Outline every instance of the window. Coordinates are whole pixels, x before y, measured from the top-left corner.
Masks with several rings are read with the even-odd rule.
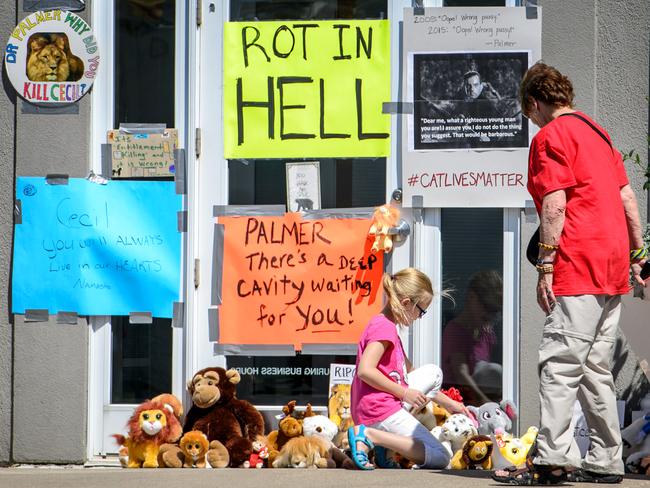
[[[167,127],[174,127],[174,93],[175,0],[159,0],[155,2],[136,2],[117,0],[115,4],[115,112],[114,127],[119,128],[120,123],[165,123]],[[111,403],[139,403],[160,393],[172,391],[172,333],[171,320],[154,318],[152,324],[130,324],[127,316],[114,316],[111,321],[112,333],[112,377]]]
[[[175,0],[161,0],[153,2],[138,2],[118,0],[115,3],[115,124],[126,123],[166,123],[168,127],[174,127],[174,93]]]
[[[252,401],[257,404],[278,405],[295,398],[299,403],[325,404],[328,396],[329,363],[355,363],[355,356],[333,355],[298,355],[294,357],[231,356],[227,358],[228,367],[238,368],[243,379],[238,386],[238,396]],[[321,208],[373,207],[384,203],[386,191],[386,158],[320,158]],[[334,0],[326,1],[304,0],[300,1],[266,0],[230,0],[230,17],[232,21],[299,19],[323,20],[338,19],[383,19],[387,17],[387,0]],[[287,205],[285,164],[302,160],[229,160],[229,204],[235,205],[276,204]]]
[[[503,327],[502,322],[503,300],[503,210],[487,208],[475,209],[458,209],[450,208],[441,210],[442,260],[443,287],[450,289],[455,303],[443,299],[442,314],[442,345],[441,364],[445,380],[444,387],[457,387],[467,404],[479,405],[488,401],[500,401],[502,397]]]
[[[331,363],[354,364],[355,356],[333,355],[303,355],[299,354],[293,357],[234,356],[228,357],[228,367],[237,369],[240,373],[242,380],[237,386],[237,396],[242,399],[246,399],[258,405],[266,405],[283,404],[290,400],[296,400],[298,405],[303,406],[307,403],[314,405],[327,405],[329,381],[329,367]]]
[[[114,316],[111,323],[112,337],[112,398],[111,403],[139,403],[147,398],[151,398],[161,393],[171,391],[172,343],[172,328],[170,319],[154,319],[153,324],[129,324],[128,317]]]

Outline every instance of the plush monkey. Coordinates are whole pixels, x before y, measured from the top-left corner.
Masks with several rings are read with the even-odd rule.
[[[235,398],[236,386],[240,380],[240,374],[234,369],[226,370],[219,367],[213,367],[199,370],[188,383],[188,390],[192,398],[193,404],[186,416],[184,427],[184,432],[198,430],[205,433],[210,442],[218,441],[223,444],[229,455],[229,466],[238,467],[248,460],[253,452],[252,442],[259,436],[264,434],[264,421],[262,416],[253,405],[246,401]],[[210,453],[207,459],[210,463]]]

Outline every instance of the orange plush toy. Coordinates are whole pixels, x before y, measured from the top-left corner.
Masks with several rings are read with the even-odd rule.
[[[376,208],[373,214],[372,223],[368,233],[376,237],[371,249],[374,253],[382,250],[387,253],[391,251],[393,246],[392,238],[388,233],[389,229],[397,225],[400,218],[400,213],[398,209],[386,204]]]

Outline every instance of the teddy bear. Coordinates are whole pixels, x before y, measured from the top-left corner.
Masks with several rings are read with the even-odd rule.
[[[248,459],[253,451],[252,442],[260,435],[264,434],[264,421],[262,416],[253,405],[247,401],[236,398],[236,386],[240,380],[240,374],[234,369],[226,370],[220,367],[209,367],[196,372],[187,385],[193,404],[186,416],[183,431],[199,430],[205,434],[210,442],[206,459],[212,468],[230,467],[239,467]],[[179,447],[167,445],[162,455],[166,467],[177,467],[181,452]]]
[[[278,456],[283,446],[292,438],[301,436],[303,432],[303,421],[294,416],[296,401],[292,400],[285,405],[282,410],[283,415],[278,425],[278,429],[270,432],[267,437],[269,450],[269,456],[268,463],[269,467],[273,467],[275,458]],[[311,405],[308,404],[305,412],[300,415],[303,418],[313,415]]]
[[[513,403],[508,400],[502,400],[499,404],[492,402],[483,403],[480,407],[468,406],[468,410],[473,414],[478,424],[478,433],[484,435],[492,435],[501,432],[509,432],[512,428],[512,421],[517,418],[516,408]]]
[[[269,450],[267,444],[267,439],[263,436],[259,436],[253,443],[253,452],[248,460],[243,463],[242,467],[247,468],[254,468],[259,469],[264,467],[265,460],[269,458]]]
[[[400,213],[398,209],[388,204],[375,208],[373,213],[372,222],[368,234],[375,237],[374,241],[371,248],[372,253],[382,250],[386,253],[390,252],[393,246],[392,237],[388,234],[390,227],[394,227],[398,224],[400,217]]]
[[[464,443],[463,447],[454,454],[450,464],[452,469],[456,470],[481,468],[485,470],[492,470],[491,456],[493,448],[493,444],[489,436],[483,435],[476,435],[471,437]]]
[[[338,432],[338,427],[334,422],[324,415],[311,415],[303,419],[303,435],[306,437],[316,437],[322,439],[328,447],[327,467],[334,468],[355,469],[354,462],[340,449],[334,445],[333,441]]]
[[[434,437],[439,440],[446,449],[451,457],[455,453],[461,449],[466,441],[473,436],[477,435],[477,430],[470,418],[462,414],[452,414],[443,425],[434,427],[431,431]]]

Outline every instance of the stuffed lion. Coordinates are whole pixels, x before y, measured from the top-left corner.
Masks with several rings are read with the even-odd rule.
[[[128,422],[128,436],[117,434],[113,435],[119,445],[124,446],[127,450],[127,468],[158,468],[158,455],[161,444],[177,441],[180,424],[173,412],[173,407],[159,401],[146,401],[137,407]]]

